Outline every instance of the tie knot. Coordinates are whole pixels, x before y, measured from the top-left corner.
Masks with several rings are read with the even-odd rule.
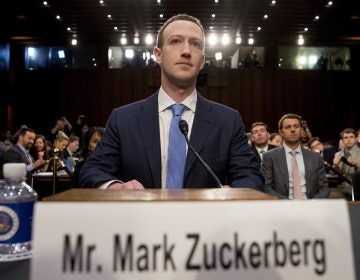
[[[293,150],[294,151],[290,151],[291,155],[295,157],[297,152]]]
[[[185,109],[185,105],[181,104],[173,104],[171,107],[173,114],[173,116],[181,116]]]
[[[266,152],[264,150],[260,150],[260,153],[263,154]]]

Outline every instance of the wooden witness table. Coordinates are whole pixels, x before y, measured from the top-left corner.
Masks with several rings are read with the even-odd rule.
[[[208,189],[156,189],[134,190],[110,190],[78,188],[74,188],[43,199],[45,201],[219,201],[242,200],[269,200],[278,199],[275,197],[253,189],[245,188],[226,188],[220,189],[216,188]]]

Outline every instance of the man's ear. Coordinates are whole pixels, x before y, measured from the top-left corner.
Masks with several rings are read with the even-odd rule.
[[[205,64],[205,53],[203,56],[203,60],[201,66],[200,70],[201,68],[202,70]]]
[[[154,47],[153,52],[154,57],[155,55],[155,59],[158,64],[161,64],[161,49],[157,47]]]

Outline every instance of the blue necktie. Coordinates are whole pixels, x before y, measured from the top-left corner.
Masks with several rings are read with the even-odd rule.
[[[168,159],[167,166],[167,171],[166,188],[183,188],[183,183],[185,166],[186,158],[186,143],[184,135],[181,132],[179,128],[179,122],[181,119],[181,115],[185,109],[185,105],[181,104],[175,104],[171,106],[173,117],[171,121],[169,133]]]

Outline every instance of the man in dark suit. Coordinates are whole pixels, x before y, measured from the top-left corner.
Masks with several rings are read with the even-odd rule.
[[[114,110],[109,117],[105,131],[101,141],[86,161],[80,172],[79,181],[80,186],[119,189],[167,188],[168,165],[170,124],[172,120],[172,112],[170,108],[175,104],[183,104],[186,108],[180,117],[189,123],[190,142],[219,178],[223,185],[227,184],[233,187],[248,187],[263,190],[263,180],[256,161],[248,144],[241,117],[237,111],[222,105],[207,100],[196,92],[196,78],[204,63],[204,49],[205,37],[204,30],[198,19],[187,15],[177,15],[168,20],[159,31],[157,42],[154,53],[157,62],[161,68],[161,87],[158,92],[146,99]],[[217,186],[214,180],[207,172],[191,151],[188,150],[184,164],[183,184],[176,187],[192,188],[213,187]]]
[[[330,165],[334,164],[333,163],[333,160],[335,156],[335,155],[338,151],[338,148],[334,146],[325,147],[323,143],[321,142],[319,137],[314,137],[310,139],[308,143],[308,147],[313,151],[320,154],[325,162],[326,162]]]
[[[252,150],[259,163],[260,166],[261,163],[263,154],[269,150],[270,150],[277,147],[268,143],[269,137],[268,126],[266,123],[262,122],[256,122],[251,125],[251,135],[250,135],[252,142]]]
[[[29,149],[33,146],[35,138],[35,132],[31,128],[25,127],[18,130],[18,138],[17,143],[7,150],[4,155],[4,163],[25,163],[27,172],[27,183],[31,186],[31,174],[40,168],[45,163],[44,159],[40,158],[35,161],[29,153]]]
[[[295,158],[299,172],[301,192],[301,199],[321,198],[325,198],[329,196],[329,189],[327,180],[325,174],[325,168],[321,156],[318,154],[303,148],[300,143],[301,131],[301,117],[295,114],[286,114],[279,120],[279,132],[283,139],[283,146],[271,150],[263,155],[261,170],[265,178],[265,192],[283,199],[294,199],[294,181],[292,173],[293,170],[292,155],[295,151]]]

